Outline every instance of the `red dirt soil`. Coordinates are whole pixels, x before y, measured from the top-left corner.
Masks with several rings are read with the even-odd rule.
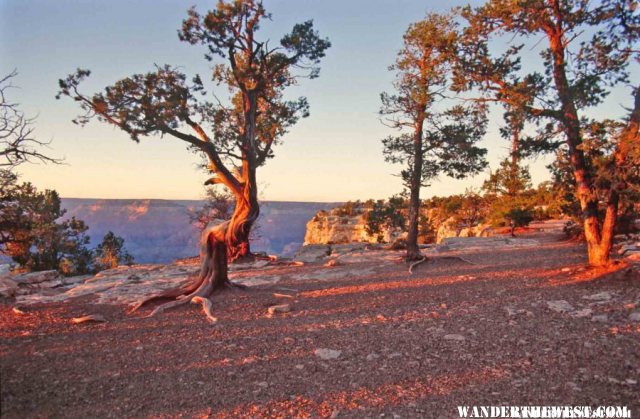
[[[347,278],[299,281],[295,276],[324,267],[273,268],[285,277],[276,285],[257,286],[248,291],[223,294],[214,299],[214,313],[220,321],[209,325],[198,306],[187,305],[152,318],[141,318],[151,307],[129,316],[123,307],[90,304],[90,299],[64,304],[48,304],[25,308],[25,314],[13,313],[11,303],[0,304],[1,411],[3,417],[365,417],[381,416],[443,418],[458,417],[456,405],[627,405],[635,418],[640,414],[640,323],[629,321],[629,314],[640,309],[640,276],[626,267],[609,272],[583,270],[586,254],[581,244],[564,241],[559,233],[528,233],[526,237],[541,240],[541,247],[479,251],[465,256],[479,265],[452,259],[433,260],[417,267],[410,277],[404,263],[382,267],[371,273]],[[565,300],[577,309],[591,308],[594,315],[581,318],[550,310],[546,301]],[[88,314],[103,314],[110,322],[72,325],[69,319]],[[267,317],[268,306],[290,302],[293,311]],[[337,359],[322,359],[313,352],[320,348],[342,351]],[[605,291],[613,298],[596,301],[582,298]],[[273,292],[295,295],[295,299],[274,298]],[[239,276],[260,275],[260,272],[241,272]]]

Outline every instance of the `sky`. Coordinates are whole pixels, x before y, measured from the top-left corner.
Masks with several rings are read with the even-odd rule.
[[[216,1],[142,0],[0,0],[0,74],[5,75],[16,69],[19,74],[12,80],[16,88],[9,91],[9,100],[19,103],[26,115],[34,118],[37,138],[51,142],[47,155],[64,158],[65,165],[20,165],[19,171],[23,180],[32,182],[40,189],[56,189],[62,197],[107,198],[201,199],[204,193],[203,182],[209,177],[196,167],[200,160],[180,141],[167,137],[145,137],[137,145],[124,133],[108,125],[95,121],[81,128],[70,121],[81,112],[78,105],[68,98],[56,101],[57,81],[79,67],[90,69],[93,75],[81,86],[86,93],[93,93],[126,76],[153,70],[154,65],[172,64],[188,74],[210,75],[210,64],[203,59],[204,49],[180,42],[176,32],[191,5],[203,12],[214,6]],[[292,128],[275,151],[276,157],[258,170],[261,199],[267,200],[328,202],[389,197],[403,190],[397,175],[401,167],[384,162],[381,140],[393,132],[379,121],[380,92],[390,91],[394,74],[388,70],[402,44],[402,36],[410,23],[420,20],[428,12],[442,12],[467,2],[412,0],[264,0],[265,7],[272,15],[272,21],[264,23],[261,33],[275,43],[297,23],[310,19],[323,37],[328,37],[332,44],[321,64],[320,78],[312,80],[303,80],[288,93],[292,97],[307,96],[312,114]],[[470,187],[480,187],[488,174],[484,173],[462,181],[441,177],[422,191],[423,197],[461,193]],[[488,160],[493,169],[508,153],[508,143],[499,136],[500,114],[494,111],[483,146],[488,148]],[[547,179],[548,157],[527,161],[535,184]],[[629,97],[627,91],[614,93],[607,103],[612,113],[619,113]],[[531,53],[530,61],[535,63],[536,56]]]

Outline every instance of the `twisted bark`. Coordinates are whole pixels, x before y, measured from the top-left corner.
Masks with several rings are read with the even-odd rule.
[[[246,288],[242,285],[233,283],[228,279],[228,263],[246,255],[249,250],[247,237],[259,214],[259,208],[255,188],[245,186],[243,192],[242,199],[238,199],[232,218],[228,221],[208,228],[203,231],[200,242],[200,250],[201,268],[199,274],[192,283],[185,287],[167,290],[161,293],[147,297],[136,304],[130,312],[134,312],[148,302],[160,298],[174,298],[174,300],[158,306],[150,313],[148,317],[154,316],[168,309],[180,306],[191,302],[201,304],[209,321],[213,323],[218,320],[211,313],[212,308],[211,297],[222,290],[230,288]]]

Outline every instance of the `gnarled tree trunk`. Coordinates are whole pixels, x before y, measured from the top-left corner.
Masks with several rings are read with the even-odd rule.
[[[132,311],[136,310],[148,301],[159,298],[175,298],[175,300],[159,306],[153,310],[149,317],[153,316],[167,309],[191,302],[201,304],[208,319],[212,322],[218,321],[211,313],[212,304],[210,298],[216,293],[226,288],[244,288],[244,286],[232,283],[228,277],[228,263],[246,255],[249,250],[247,240],[249,233],[259,214],[259,205],[257,199],[254,173],[244,185],[241,197],[239,196],[231,219],[220,224],[206,228],[202,233],[200,243],[200,250],[201,268],[198,276],[186,288],[173,289],[145,298],[134,306]]]
[[[606,266],[609,262],[609,253],[611,249],[611,243],[602,243],[601,224],[598,215],[598,198],[594,188],[593,179],[587,167],[584,152],[582,148],[582,140],[580,122],[572,94],[571,88],[566,75],[565,46],[561,24],[559,23],[555,27],[549,28],[547,33],[550,43],[550,47],[553,57],[553,76],[561,106],[560,117],[569,151],[569,157],[576,184],[576,194],[581,206],[585,238],[587,244],[588,257],[590,266]],[[611,213],[609,223],[612,229],[615,223],[615,215]],[[559,9],[558,2],[553,2],[554,9]],[[617,215],[617,201],[612,209]],[[559,22],[561,15],[560,11],[556,11]]]
[[[249,236],[252,228],[259,216],[259,206],[255,184],[255,170],[243,190],[241,196],[237,197],[235,208],[226,233],[225,240],[227,245],[229,260],[231,262],[251,257]]]

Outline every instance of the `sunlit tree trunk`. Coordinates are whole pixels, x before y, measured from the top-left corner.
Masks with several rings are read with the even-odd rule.
[[[257,197],[257,189],[256,184],[255,169],[249,169],[248,181],[243,188],[242,193],[237,199],[232,217],[229,222],[229,226],[226,235],[226,241],[229,254],[229,261],[244,260],[251,257],[250,242],[250,233],[252,228],[259,216],[259,205]]]
[[[561,119],[569,151],[569,157],[576,184],[576,194],[581,206],[585,238],[587,246],[589,264],[593,266],[605,266],[609,264],[615,226],[617,218],[619,196],[614,189],[609,194],[604,221],[601,225],[598,215],[598,197],[594,190],[593,179],[587,168],[582,144],[581,129],[579,119],[569,83],[566,77],[565,44],[563,40],[562,21],[558,3],[553,2],[557,20],[555,26],[547,29],[553,60],[553,76],[561,106]]]
[[[418,240],[419,214],[420,208],[420,190],[422,183],[423,159],[423,128],[424,114],[421,113],[415,126],[414,139],[414,160],[412,170],[410,185],[410,192],[408,226],[407,246],[406,261],[412,261],[417,260],[423,257],[420,252],[417,240]]]

